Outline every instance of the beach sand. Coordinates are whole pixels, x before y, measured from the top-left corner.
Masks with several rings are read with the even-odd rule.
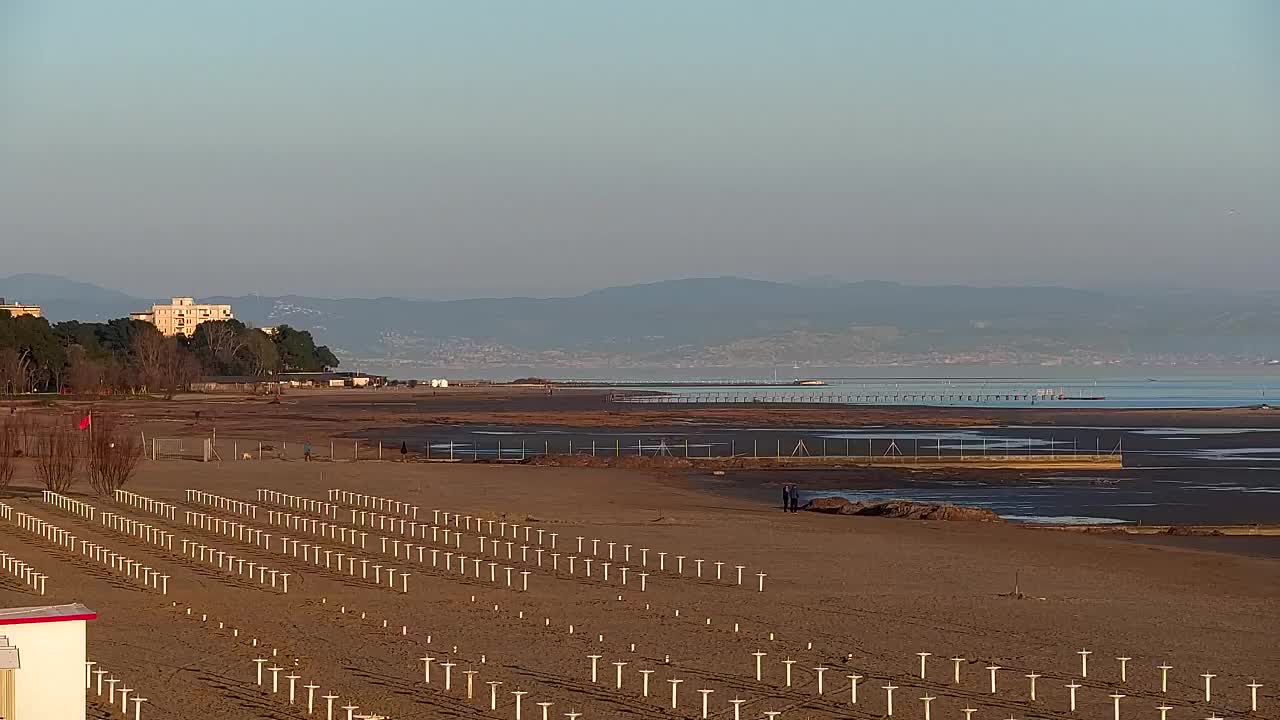
[[[34,500],[7,499],[19,508],[172,575],[168,598],[5,524],[0,524],[0,547],[48,573],[48,597],[35,596],[7,577],[0,583],[0,602],[7,606],[82,601],[100,614],[89,626],[89,655],[149,699],[142,717],[174,719],[304,717],[255,684],[253,658],[278,648],[278,665],[360,707],[396,718],[513,716],[511,690],[523,689],[525,717],[538,720],[537,701],[550,701],[552,717],[700,717],[696,691],[710,688],[713,714],[733,717],[727,700],[746,699],[742,717],[780,709],[783,718],[884,716],[886,679],[898,687],[896,713],[921,717],[920,696],[935,696],[933,718],[960,718],[960,707],[979,708],[977,718],[1068,717],[1064,685],[1079,674],[1081,648],[1093,650],[1078,717],[1111,717],[1111,699],[1119,686],[1117,657],[1129,657],[1125,717],[1155,717],[1155,706],[1167,701],[1172,718],[1239,717],[1249,708],[1246,682],[1259,677],[1261,712],[1257,717],[1280,718],[1280,561],[1127,541],[1120,538],[1031,530],[1005,524],[919,522],[781,512],[767,502],[705,488],[695,478],[618,469],[360,462],[144,462],[129,490],[180,505],[177,523],[112,503],[81,499],[294,574],[287,596],[147,545]],[[534,568],[527,594],[401,559],[384,561],[413,572],[407,595],[185,526],[182,509],[234,515],[184,503],[184,488],[252,501],[261,487],[324,500],[327,488],[358,491],[559,532],[558,547],[576,549],[576,536],[632,545],[629,564],[615,561],[609,582]],[[445,693],[438,665],[425,686],[419,657],[455,655],[455,671],[478,669],[474,700],[466,700],[463,676]],[[639,548],[650,548],[647,592],[636,587]],[[1027,673],[1043,674],[1036,705],[1027,704]],[[1157,666],[1173,664],[1168,696],[1159,693]],[[1204,704],[1201,673],[1214,672],[1215,702]],[[668,678],[680,678],[680,710],[671,712]],[[860,674],[859,706],[850,706],[847,675]],[[965,657],[960,685],[953,686],[948,657]],[[754,681],[754,651],[767,652],[763,683]],[[783,659],[796,659],[794,687],[783,687]],[[500,681],[498,711],[490,711],[486,681]],[[825,695],[817,696],[813,667],[828,667]],[[25,465],[10,492],[35,490]],[[988,695],[988,664],[1000,670],[999,694]],[[641,669],[652,669],[651,698],[640,697]],[[589,654],[601,654],[599,683],[591,683]],[[626,661],[621,692],[614,689],[614,661]],[[920,681],[918,652],[930,652],[929,676]],[[617,578],[619,563],[632,568],[627,588]],[[461,552],[473,556],[475,533],[467,533]],[[733,583],[735,565],[746,565],[742,587]],[[725,561],[723,581],[715,582],[713,561]],[[694,578],[694,559],[704,559],[703,579]],[[271,533],[262,509],[253,525]],[[685,576],[669,571],[684,554]],[[93,717],[108,717],[95,698]],[[655,570],[663,550],[668,573]],[[760,593],[755,572],[768,572]]]

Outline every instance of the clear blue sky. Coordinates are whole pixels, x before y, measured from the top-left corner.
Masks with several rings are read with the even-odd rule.
[[[984,284],[1247,286],[1273,282],[1280,243],[1280,2],[1167,0],[790,2],[566,0],[487,2],[270,0],[203,2],[0,0],[0,272],[61,273],[143,295],[279,292],[437,297],[567,293],[605,285],[682,276],[733,274],[780,279],[819,276]]]

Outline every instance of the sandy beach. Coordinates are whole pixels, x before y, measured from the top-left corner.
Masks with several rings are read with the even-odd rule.
[[[610,469],[406,463],[313,463],[267,461],[224,464],[145,462],[130,490],[189,510],[236,516],[184,502],[187,487],[251,502],[262,487],[323,501],[330,487],[370,493],[415,504],[557,532],[561,549],[583,537],[588,546],[571,577],[561,556],[559,572],[501,555],[498,582],[402,559],[389,561],[413,573],[407,595],[187,526],[102,500],[82,498],[94,505],[295,573],[289,595],[271,590],[103,528],[28,497],[8,500],[17,508],[137,558],[172,576],[167,598],[2,523],[0,549],[20,555],[49,574],[48,598],[37,598],[7,580],[2,591],[6,605],[83,601],[100,614],[90,628],[89,655],[150,698],[150,718],[301,717],[304,712],[256,686],[251,659],[277,649],[276,662],[359,706],[394,717],[510,717],[514,689],[528,691],[524,711],[534,717],[533,701],[553,702],[552,715],[700,717],[699,689],[709,689],[716,717],[733,717],[728,699],[744,698],[744,717],[776,709],[791,717],[883,717],[886,680],[898,687],[899,712],[918,717],[921,695],[935,696],[935,717],[958,717],[960,707],[979,707],[980,717],[1067,717],[1065,684],[1079,675],[1080,649],[1091,649],[1093,669],[1080,690],[1080,714],[1095,717],[1111,712],[1110,694],[1120,687],[1116,657],[1130,657],[1125,703],[1141,716],[1167,701],[1175,717],[1242,716],[1247,708],[1247,681],[1263,677],[1261,717],[1276,718],[1280,601],[1280,562],[1072,533],[1037,532],[1005,524],[923,522],[781,513],[770,501],[715,492],[683,476]],[[447,693],[438,674],[423,684],[423,654],[455,657],[455,671],[477,669],[475,699],[467,700],[458,675]],[[603,581],[599,557],[590,580],[581,574],[591,539],[617,543],[611,579]],[[506,589],[500,577],[504,566],[531,569],[528,593]],[[636,587],[639,548],[649,548],[646,592]],[[1040,701],[1028,705],[1025,673],[1040,673]],[[1200,672],[1216,672],[1214,702],[1204,703]],[[1169,695],[1159,694],[1159,664],[1173,664]],[[989,695],[987,665],[1001,665],[1000,691]],[[859,705],[850,705],[849,674],[862,674]],[[487,681],[499,681],[499,710],[489,711]],[[669,678],[680,678],[680,708],[671,711]],[[651,698],[640,695],[641,670],[653,670]],[[754,651],[765,652],[763,683],[754,681]],[[933,653],[925,681],[918,676],[919,652]],[[824,695],[817,696],[815,667],[828,667]],[[785,687],[783,659],[795,659],[793,687]],[[952,657],[963,657],[961,683],[953,686]],[[626,662],[622,690],[615,689],[615,661]],[[601,655],[598,683],[591,683],[591,654]],[[29,471],[11,491],[34,491]],[[462,554],[471,555],[477,534],[466,532]],[[629,586],[619,585],[618,567],[630,567]],[[676,555],[685,555],[683,577],[672,571]],[[767,573],[764,593],[756,589],[758,571]],[[658,551],[665,553],[666,572],[656,571]],[[735,583],[736,565],[744,565],[744,586]],[[701,579],[694,577],[694,559],[704,559]],[[272,531],[261,515],[249,525]],[[713,561],[725,563],[716,582]]]

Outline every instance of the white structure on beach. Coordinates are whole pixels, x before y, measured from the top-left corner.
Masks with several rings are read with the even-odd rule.
[[[96,614],[80,603],[63,605],[10,608],[0,609],[0,718],[33,719],[84,720],[86,716],[86,622],[97,618]]]

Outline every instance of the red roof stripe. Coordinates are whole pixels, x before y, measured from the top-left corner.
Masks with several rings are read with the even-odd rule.
[[[14,618],[0,618],[0,626],[39,623],[78,621],[87,621],[97,619],[97,613],[88,613],[84,614],[38,617]]]

